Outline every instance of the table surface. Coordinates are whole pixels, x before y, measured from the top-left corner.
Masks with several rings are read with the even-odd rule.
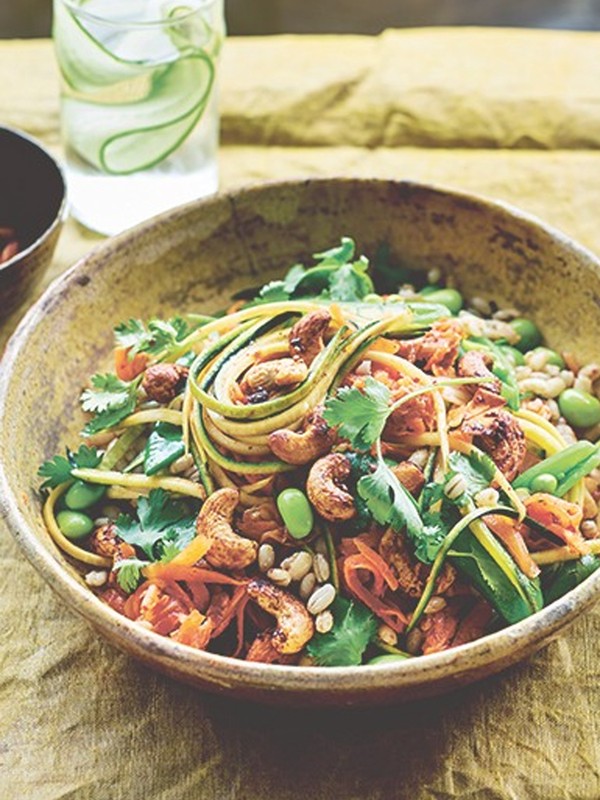
[[[599,712],[600,609],[583,617],[564,636],[523,665],[447,697],[395,708],[317,713],[267,709],[202,694],[157,675],[106,645],[63,605],[26,562],[0,520],[0,797],[38,800],[81,799],[246,800],[436,798],[472,798],[476,800],[597,800],[600,796],[600,744],[595,714]],[[388,32],[379,37],[281,37],[228,40],[222,66],[222,187],[226,189],[266,179],[319,175],[373,176],[416,179],[473,191],[512,202],[542,217],[600,254],[600,34],[519,30],[426,29]],[[60,156],[57,75],[48,41],[0,42],[0,121],[36,135]],[[46,284],[101,240],[68,221]],[[0,325],[1,346],[25,311],[23,307]]]

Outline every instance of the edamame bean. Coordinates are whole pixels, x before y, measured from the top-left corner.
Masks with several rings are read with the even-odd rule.
[[[382,297],[378,294],[373,293],[369,293],[362,298],[362,302],[367,303],[378,303],[382,302]]]
[[[528,319],[524,318],[516,318],[509,323],[512,328],[520,337],[515,347],[522,352],[526,352],[540,345],[542,340],[541,334],[535,323]]]
[[[88,535],[93,530],[93,522],[91,518],[84,514],[76,511],[69,511],[65,510],[58,513],[56,519],[59,528],[66,538],[73,540],[78,540]]]
[[[373,658],[366,663],[369,665],[380,664],[396,662],[404,661],[410,656],[399,654],[383,654],[377,656]]]
[[[549,473],[542,473],[534,478],[531,482],[529,487],[532,493],[538,492],[549,493],[551,494],[555,492],[558,486],[558,481],[556,477]]]
[[[72,485],[65,494],[65,503],[68,509],[75,510],[80,510],[88,508],[100,500],[105,493],[107,487],[97,484],[91,484],[77,479]]]
[[[508,345],[501,345],[500,348],[503,353],[511,363],[513,367],[525,365],[525,360],[523,354],[515,347]]]
[[[573,388],[567,388],[558,396],[558,403],[560,411],[568,423],[577,428],[581,428],[593,426],[600,423],[600,401],[594,396],[586,392]]]
[[[546,347],[541,346],[535,348],[531,351],[531,355],[539,354],[543,353],[546,357],[546,363],[557,366],[561,369],[565,369],[565,363],[563,359],[560,354],[555,351],[551,349]]]
[[[438,285],[434,284],[424,286],[421,290],[420,288],[419,294],[426,296],[441,290],[443,288]]]
[[[296,539],[302,539],[308,536],[312,530],[314,521],[314,517],[312,508],[305,494],[297,488],[289,488],[282,491],[277,498],[277,506],[286,527],[292,537]]]
[[[444,288],[426,294],[427,302],[440,304],[446,306],[452,314],[458,314],[463,305],[463,300],[462,296],[457,290],[449,288]]]

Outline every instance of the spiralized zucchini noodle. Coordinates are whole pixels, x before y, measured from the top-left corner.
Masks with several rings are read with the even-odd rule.
[[[42,464],[43,518],[50,535],[65,556],[81,566],[82,578],[105,604],[155,633],[191,647],[251,661],[300,666],[377,665],[454,648],[535,613],[578,585],[600,566],[597,501],[600,494],[600,403],[595,393],[600,368],[542,345],[542,335],[532,321],[478,297],[467,303],[437,270],[396,272],[383,250],[372,269],[364,255],[356,259],[354,241],[344,237],[339,245],[315,256],[315,266],[294,265],[282,279],[240,295],[229,310],[214,317],[189,313],[166,320],[126,320],[115,328],[114,371],[95,374],[80,399],[87,420],[79,447]]]

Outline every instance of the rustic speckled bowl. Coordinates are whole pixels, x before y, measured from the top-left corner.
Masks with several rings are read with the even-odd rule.
[[[19,131],[0,127],[0,225],[9,225],[16,229],[21,247],[20,251],[12,258],[0,265],[0,320],[6,317],[40,281],[51,261],[66,214],[66,185],[62,171],[58,164],[40,143]]]
[[[28,559],[74,611],[80,613],[105,639],[151,666],[204,689],[270,702],[318,706],[380,703],[440,693],[504,669],[541,648],[596,601],[600,593],[600,572],[542,611],[516,625],[456,649],[394,665],[353,668],[295,668],[247,663],[193,650],[142,629],[102,604],[85,586],[76,568],[56,549],[41,521],[37,465],[69,443],[74,446],[82,421],[77,399],[84,378],[108,363],[114,325],[127,318],[219,309],[235,290],[268,280],[294,263],[326,248],[345,234],[355,237],[359,250],[372,256],[381,243],[387,243],[397,264],[425,269],[436,266],[452,274],[465,294],[494,298],[500,305],[517,305],[544,329],[549,345],[576,351],[583,359],[598,360],[597,330],[600,319],[600,264],[596,258],[555,230],[514,209],[476,197],[410,183],[370,180],[331,179],[264,185],[181,207],[106,242],[53,284],[24,320],[8,346],[0,376],[0,504],[10,527]]]

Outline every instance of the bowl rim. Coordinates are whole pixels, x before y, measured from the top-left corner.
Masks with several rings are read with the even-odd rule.
[[[243,689],[289,695],[309,693],[359,697],[370,694],[375,689],[394,691],[403,688],[415,688],[449,678],[457,679],[499,660],[508,666],[536,649],[536,645],[548,640],[600,598],[600,570],[590,576],[575,588],[531,616],[472,642],[441,652],[393,663],[341,667],[291,666],[248,662],[191,648],[147,630],[110,608],[68,572],[53,553],[30,529],[10,488],[4,462],[0,457],[0,510],[8,528],[30,562],[73,611],[84,617],[94,628],[102,631],[110,642],[147,661],[157,657],[181,678],[202,682],[207,687],[236,691]],[[416,191],[422,190],[497,211],[540,229],[567,250],[572,250],[593,269],[600,270],[600,258],[558,229],[508,202],[465,191],[417,181],[343,177],[318,177],[264,182],[192,201],[148,220],[98,245],[53,281],[25,315],[5,347],[0,374],[0,420],[4,417],[6,398],[14,364],[28,338],[28,334],[40,322],[48,305],[88,267],[103,263],[108,241],[113,246],[141,236],[164,217],[184,217],[195,209],[209,207],[212,203],[233,202],[240,196],[246,198],[266,191],[314,183],[378,184],[399,186]]]
[[[0,132],[7,132],[17,139],[24,140],[39,150],[55,168],[62,183],[62,198],[57,212],[52,221],[33,242],[24,249],[19,251],[11,258],[0,264],[0,273],[4,270],[13,266],[39,248],[53,233],[59,227],[64,223],[68,215],[68,193],[66,176],[64,168],[58,159],[54,157],[38,139],[18,129],[4,125],[0,125]]]

